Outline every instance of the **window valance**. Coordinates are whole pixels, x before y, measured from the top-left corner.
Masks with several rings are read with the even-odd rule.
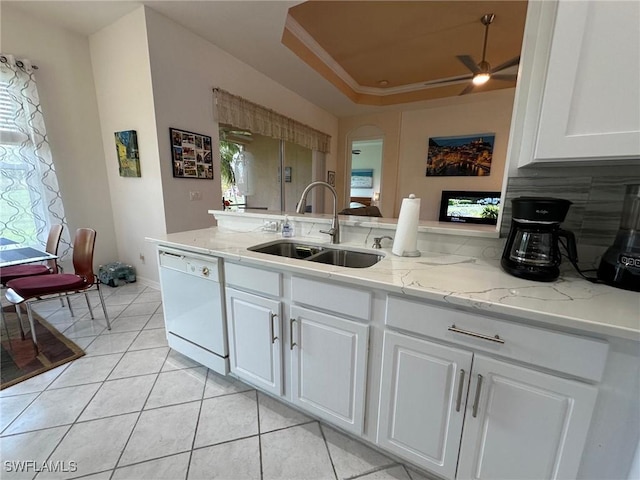
[[[313,150],[325,153],[329,153],[330,136],[272,110],[218,88],[214,88],[214,111],[217,111],[217,121],[221,124],[227,124],[239,129],[248,130],[254,133],[291,142]]]

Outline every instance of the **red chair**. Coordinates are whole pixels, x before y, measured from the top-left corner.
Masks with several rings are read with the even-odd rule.
[[[7,283],[12,280],[19,278],[36,276],[60,272],[56,259],[48,260],[46,264],[26,264],[3,267],[0,267],[0,284],[3,288],[7,288]],[[53,255],[57,255],[58,247],[63,229],[63,225],[56,224],[51,226],[48,236],[45,251]],[[20,328],[21,338],[25,338],[20,310],[18,307],[16,311]],[[4,316],[2,313],[2,320],[4,324]]]
[[[98,292],[108,329],[111,328],[102,292],[99,287],[100,283],[93,271],[93,258],[96,234],[95,230],[87,228],[80,228],[75,233],[73,245],[73,258],[74,274],[67,274],[61,273],[14,279],[7,283],[6,298],[18,309],[21,304],[26,305],[33,343],[37,354],[38,348],[33,318],[32,306],[35,302],[54,299],[61,295],[87,294],[90,289],[95,286]],[[87,295],[87,302],[92,320],[94,318],[90,303]]]

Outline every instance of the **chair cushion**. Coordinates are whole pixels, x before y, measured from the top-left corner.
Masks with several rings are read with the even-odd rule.
[[[51,273],[49,269],[46,265],[36,264],[38,265],[19,265],[4,267],[0,268],[0,283],[4,286],[8,282],[15,279],[23,277],[43,275]]]
[[[40,276],[19,278],[7,283],[7,287],[11,289],[21,297],[26,300],[27,299],[50,294],[72,292],[89,288],[93,284],[87,282],[84,278],[74,274],[52,274]]]

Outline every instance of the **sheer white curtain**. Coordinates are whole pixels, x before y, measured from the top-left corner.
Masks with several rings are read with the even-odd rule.
[[[33,67],[28,60],[14,58],[11,54],[0,54],[0,236],[30,245],[44,247],[51,224],[62,224],[64,228],[58,254],[63,258],[71,249],[69,233],[39,99]]]

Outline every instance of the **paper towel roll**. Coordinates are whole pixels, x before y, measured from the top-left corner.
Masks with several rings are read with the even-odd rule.
[[[414,194],[410,194],[408,198],[403,198],[394,241],[392,251],[392,253],[398,256],[420,256],[420,252],[417,249],[417,236],[420,208],[420,199],[416,198]]]

